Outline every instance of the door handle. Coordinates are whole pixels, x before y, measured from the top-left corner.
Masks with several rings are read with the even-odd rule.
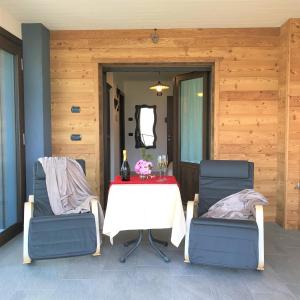
[[[24,147],[26,144],[25,133],[22,133],[22,141]]]

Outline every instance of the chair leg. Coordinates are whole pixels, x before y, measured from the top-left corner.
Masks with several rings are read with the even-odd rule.
[[[189,254],[188,252],[189,248],[189,242],[190,228],[190,224],[194,214],[194,208],[195,202],[198,198],[196,193],[195,197],[195,201],[188,201],[187,205],[186,220],[186,233],[185,238],[184,257],[184,262],[186,263],[190,263]]]
[[[24,205],[24,222],[23,241],[23,264],[30,264],[32,261],[29,255],[28,247],[29,235],[29,226],[30,220],[32,216],[33,212],[33,202],[26,202]]]
[[[97,247],[96,251],[91,255],[95,256],[100,256],[101,254],[100,247]]]
[[[31,258],[28,256],[25,257],[24,255],[23,260],[23,264],[31,264],[32,262]]]
[[[99,256],[101,255],[100,248],[100,229],[99,212],[99,204],[97,200],[92,200],[91,203],[91,210],[95,218],[96,234],[97,243],[96,250],[92,255],[95,256]]]
[[[258,266],[257,269],[257,271],[264,271],[264,266]]]
[[[256,212],[256,221],[258,228],[258,263],[257,270],[259,271],[263,271],[264,269],[264,221],[263,206],[261,205],[257,205],[255,206]]]

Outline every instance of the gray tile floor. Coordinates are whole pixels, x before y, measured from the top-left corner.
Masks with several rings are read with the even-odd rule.
[[[35,262],[30,265],[22,265],[22,235],[18,236],[7,244],[0,248],[0,299],[73,299],[139,299],[143,300],[150,299],[158,300],[187,299],[265,299],[279,300],[290,299],[300,299],[300,232],[292,231],[286,232],[277,225],[272,223],[267,223],[265,227],[266,267],[265,272],[226,269],[185,264],[183,260],[183,243],[179,249],[169,245],[166,251],[173,261],[165,263],[153,253],[145,241],[141,246],[125,264],[119,263],[118,258],[124,250],[122,242],[134,236],[134,232],[121,233],[115,240],[114,246],[111,246],[106,237],[102,250],[102,256],[98,257],[89,256],[40,261]],[[167,239],[171,236],[169,230],[155,231],[156,236]]]

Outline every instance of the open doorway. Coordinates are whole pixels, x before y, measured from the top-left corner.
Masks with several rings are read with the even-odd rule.
[[[128,159],[132,172],[136,162],[141,159],[143,148],[150,155],[154,166],[154,171],[157,171],[157,156],[163,154],[167,154],[169,159],[169,171],[175,175],[180,187],[184,204],[190,199],[190,195],[198,191],[198,166],[201,159],[210,159],[211,119],[211,66],[191,67],[128,66],[110,66],[103,68],[103,77],[111,87],[109,92],[110,112],[110,126],[109,130],[110,142],[109,167],[106,162],[104,173],[109,174],[110,181],[119,174],[122,158],[120,154],[124,147],[128,152]],[[156,112],[155,127],[155,147],[140,147],[136,136],[137,124],[136,120],[137,110],[139,106],[154,107]],[[189,143],[188,152],[192,149],[197,152],[197,147],[201,147],[200,155],[195,157],[191,156],[191,161],[182,161],[182,148],[181,141]],[[202,84],[191,88],[187,83],[183,94],[182,83],[195,75],[204,75]],[[189,93],[189,89],[196,96],[192,98],[190,96],[184,105],[191,105],[194,101],[202,103],[185,111],[184,116],[181,112],[183,111],[184,93]],[[184,130],[190,130],[199,135],[192,139],[181,138],[184,133],[181,127],[181,120],[190,123]],[[159,81],[170,87],[159,95],[154,91],[148,88]],[[197,107],[199,112],[199,122],[188,122],[191,113]],[[107,192],[109,185],[109,180],[105,180],[104,188]],[[105,194],[105,203],[108,201]],[[185,188],[187,181],[189,185]],[[195,111],[192,117],[195,118]]]

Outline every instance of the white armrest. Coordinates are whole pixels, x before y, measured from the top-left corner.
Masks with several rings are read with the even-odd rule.
[[[30,219],[31,219],[33,215],[34,203],[34,196],[32,195],[29,196],[29,201],[24,203],[24,224],[23,243],[23,262],[24,264],[28,264],[31,263],[31,258],[29,257],[28,248],[29,228]]]
[[[96,230],[96,234],[97,244],[95,253],[93,253],[93,256],[97,256],[101,255],[100,250],[100,230],[99,213],[99,205],[98,200],[94,199],[92,199],[90,203],[91,208],[91,212],[93,213],[95,220]]]
[[[29,195],[28,201],[32,203],[34,203],[34,195]]]
[[[184,258],[184,262],[189,263],[189,261],[190,263],[188,250],[189,246],[189,242],[190,224],[193,217],[197,217],[198,213],[197,212],[199,201],[199,195],[197,194],[195,194],[194,201],[188,201],[187,205],[186,216],[186,230],[185,241]]]
[[[256,221],[258,228],[258,263],[257,270],[263,271],[264,269],[264,223],[263,206],[261,205],[257,205],[255,206],[256,212]]]
[[[194,203],[193,217],[196,217],[194,218],[198,217],[198,213],[199,199],[199,194],[195,194],[193,203]]]

